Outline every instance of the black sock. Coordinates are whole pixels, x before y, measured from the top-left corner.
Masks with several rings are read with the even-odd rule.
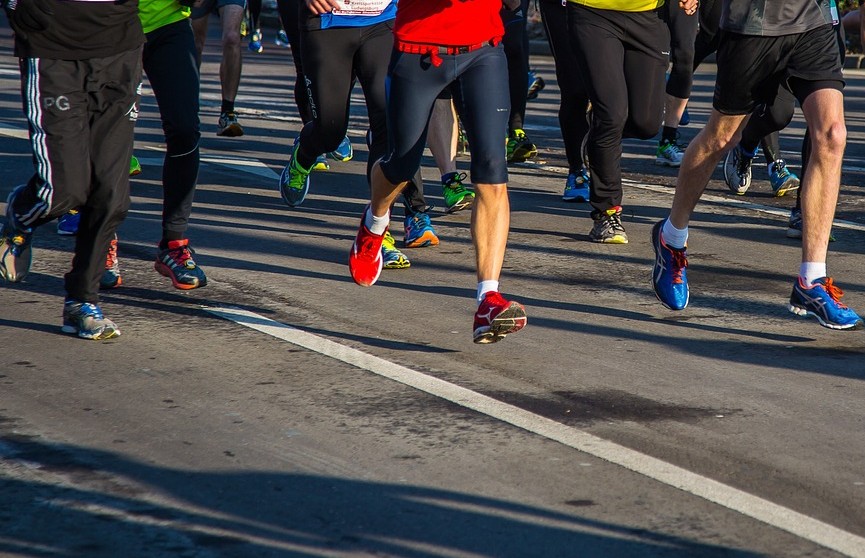
[[[221,110],[222,114],[235,112],[234,101],[230,101],[223,98]]]
[[[662,133],[662,137],[661,141],[671,143],[676,141],[678,133],[677,128],[667,126],[663,126]]]

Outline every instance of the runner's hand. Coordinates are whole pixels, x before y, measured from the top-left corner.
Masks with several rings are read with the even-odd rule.
[[[680,0],[679,3],[680,8],[684,10],[687,15],[694,15],[697,11],[699,4],[698,0]]]
[[[54,12],[52,4],[50,0],[11,0],[4,3],[10,23],[18,38],[24,41],[28,39],[28,33],[35,32],[42,32],[48,29],[52,25]]]
[[[332,12],[340,7],[336,0],[305,0],[307,8],[314,14],[319,15]]]

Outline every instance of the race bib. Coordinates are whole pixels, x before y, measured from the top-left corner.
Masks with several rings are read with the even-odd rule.
[[[384,12],[393,0],[337,0],[339,7],[331,12],[335,15],[366,16],[377,16]]]

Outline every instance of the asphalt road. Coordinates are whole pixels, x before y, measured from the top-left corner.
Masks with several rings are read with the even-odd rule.
[[[773,199],[761,164],[747,197],[729,195],[717,171],[691,226],[691,306],[678,314],[665,310],[651,294],[649,229],[669,208],[676,172],[654,166],[654,142],[625,143],[627,246],[605,246],[588,242],[589,206],[561,202],[565,159],[557,131],[555,82],[551,58],[531,60],[549,85],[529,107],[527,130],[542,151],[537,162],[511,167],[512,228],[502,281],[503,292],[527,305],[528,328],[496,345],[478,347],[470,341],[475,283],[468,214],[433,215],[441,246],[409,251],[411,269],[384,272],[378,285],[362,290],[348,277],[347,255],[367,194],[364,108],[357,89],[349,130],[356,158],[314,175],[310,197],[299,209],[284,206],[275,183],[300,124],[292,100],[291,55],[267,37],[264,54],[246,53],[238,108],[247,135],[237,140],[215,136],[219,97],[216,42],[208,44],[203,71],[203,162],[189,236],[211,284],[191,292],[177,291],[152,268],[160,228],[162,135],[155,103],[146,86],[135,144],[145,172],[132,180],[133,206],[119,233],[123,288],[104,293],[102,309],[121,326],[121,338],[91,343],[59,333],[63,279],[74,242],[47,225],[36,234],[33,273],[24,283],[0,287],[0,556],[162,557],[501,556],[865,556],[865,337],[862,332],[833,332],[787,312],[786,303],[798,265],[799,244],[784,237],[791,197]],[[863,178],[865,167],[865,73],[847,73],[849,141],[829,266],[851,306],[865,312]],[[9,31],[0,34],[0,199],[32,173]],[[712,66],[705,66],[698,77],[683,140],[692,139],[710,111]],[[789,163],[798,170],[802,122],[799,116],[781,139]],[[430,203],[443,206],[430,157],[424,169]]]

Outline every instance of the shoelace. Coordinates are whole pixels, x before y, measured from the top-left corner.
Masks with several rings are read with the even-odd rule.
[[[467,177],[467,174],[464,172],[460,172],[455,175],[448,180],[444,185],[444,187],[449,189],[456,193],[462,194],[466,192],[466,191],[462,183]]]
[[[610,228],[617,231],[625,231],[621,221],[621,217],[620,213],[616,212],[617,213],[608,214],[610,224]]]
[[[424,213],[419,213],[414,215],[410,223],[410,228],[414,230],[423,229],[431,226],[430,220],[429,216]]]
[[[670,249],[672,256],[672,280],[673,284],[682,284],[683,282],[682,275],[684,270],[688,265],[686,253],[684,250]]]
[[[187,262],[192,259],[192,250],[187,246],[182,246],[168,251],[168,257],[182,267],[186,267]]]
[[[112,240],[110,244],[109,250],[107,254],[106,263],[106,268],[113,268],[118,264],[117,255],[117,240]]]
[[[361,242],[360,254],[363,258],[368,259],[375,259],[378,255],[379,251],[375,247],[375,241],[372,236],[368,236]]]
[[[738,155],[737,174],[741,177],[745,176],[748,172],[750,168],[751,163],[751,159],[745,156],[740,152]]]
[[[827,277],[825,283],[822,284],[825,290],[829,295],[833,301],[837,303],[839,307],[844,308],[848,307],[839,301],[844,295],[843,291],[839,287],[835,285],[832,278]]]
[[[786,164],[783,162],[775,163],[775,171],[776,175],[780,178],[787,178],[790,174],[789,170],[786,168]]]

